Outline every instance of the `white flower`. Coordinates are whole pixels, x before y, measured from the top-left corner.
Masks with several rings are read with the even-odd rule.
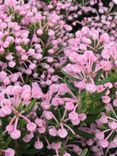
[[[116,3],[117,5],[117,0],[113,0],[115,4]]]

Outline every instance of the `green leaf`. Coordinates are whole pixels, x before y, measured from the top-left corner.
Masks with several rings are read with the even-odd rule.
[[[81,109],[84,113],[87,109],[87,104],[88,100],[87,93],[86,91],[83,91],[81,97],[81,101],[82,105]]]
[[[33,148],[34,149],[28,149],[28,150],[23,152],[23,154],[30,155],[34,155],[40,152],[38,151],[40,150],[37,150]]]
[[[97,73],[97,74],[94,81],[97,82],[98,82],[98,81],[101,76],[103,72],[103,70],[101,68]]]
[[[66,71],[61,70],[61,73],[67,78],[71,80],[79,81],[78,80],[78,79],[74,77],[71,76],[65,72]]]
[[[100,99],[103,95],[104,96],[108,89],[107,87],[105,90],[100,93],[97,93],[96,97],[95,95],[96,99]]]
[[[72,92],[76,95],[78,95],[78,90],[73,84],[73,83],[65,79],[63,79],[63,81],[66,85],[67,83],[67,85]]]
[[[96,107],[94,105],[93,107],[89,107],[88,111],[87,109],[88,114],[97,114],[98,112],[98,114],[102,112],[103,111],[105,107],[104,104],[100,103],[101,104]]]
[[[100,116],[100,114],[94,114],[92,115],[88,115],[85,121],[86,124],[89,125],[92,123],[94,123]]]
[[[99,85],[104,84],[108,82],[109,82],[113,83],[117,81],[117,73],[113,73],[111,74],[106,78],[97,82],[96,81],[96,85]]]
[[[36,104],[37,104],[35,99],[33,99],[31,103],[27,105],[24,109],[25,114],[29,114],[33,109]]]
[[[11,138],[9,137],[7,137],[7,141],[5,141],[5,143],[3,147],[1,148],[6,148],[10,145],[11,141]]]
[[[60,150],[60,155],[64,155],[65,151],[65,150],[62,146]]]
[[[109,138],[110,139],[108,139],[110,143],[116,136],[116,132],[113,132]]]
[[[88,149],[87,148],[85,149],[81,152],[80,156],[87,156],[88,152]]]
[[[77,131],[79,135],[85,138],[91,139],[89,138],[94,138],[94,134],[89,133],[85,131],[83,131],[79,129]]]

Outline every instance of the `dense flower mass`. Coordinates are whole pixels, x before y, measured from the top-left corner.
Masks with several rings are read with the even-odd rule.
[[[3,156],[56,156],[116,156],[117,152],[117,65],[117,9],[116,0],[61,0],[44,1],[40,0],[5,0],[4,2],[0,1],[0,155]]]

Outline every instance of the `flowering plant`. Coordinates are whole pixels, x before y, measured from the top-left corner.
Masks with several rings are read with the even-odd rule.
[[[58,1],[56,0],[44,2],[40,0],[30,0],[26,2],[23,0],[6,0],[4,3],[0,2],[0,155],[5,156],[55,156],[89,156],[93,155],[98,156],[113,156],[117,154],[116,147],[117,149],[117,43],[117,7],[114,1],[92,0],[74,0]]]

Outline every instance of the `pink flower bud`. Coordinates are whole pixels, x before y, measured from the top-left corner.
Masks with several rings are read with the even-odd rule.
[[[113,104],[116,108],[117,106],[117,99],[114,99],[113,102]]]
[[[8,48],[10,43],[8,42],[10,41],[5,41],[3,45],[4,48]]]
[[[9,67],[14,68],[16,64],[14,61],[11,61],[8,63]]]
[[[38,35],[42,35],[43,34],[43,30],[42,29],[38,29],[37,32]]]
[[[105,124],[109,121],[108,120],[107,117],[104,115],[98,120],[102,123]]]
[[[96,91],[96,87],[94,83],[87,83],[85,87],[88,92],[93,93]]]
[[[44,123],[45,122],[41,119],[37,118],[36,120],[35,118],[35,123],[40,127],[42,127]]]
[[[44,134],[46,131],[46,127],[42,126],[44,127],[38,128],[38,132],[41,134]]]
[[[102,141],[101,139],[99,143],[102,148],[107,148],[109,144],[108,141],[103,139]]]
[[[66,102],[65,107],[66,110],[69,111],[73,110],[74,109],[74,105],[73,102]]]
[[[48,32],[48,34],[50,37],[55,35],[55,32],[53,30],[49,29]]]
[[[7,125],[6,127],[6,131],[9,133],[13,131],[14,127],[13,125]]]
[[[102,99],[102,101],[106,104],[110,102],[111,100],[109,96],[103,96]]]
[[[54,128],[50,128],[49,130],[49,134],[54,137],[57,136],[57,132],[56,128],[52,127]]]
[[[27,130],[31,131],[29,132],[34,132],[35,131],[37,126],[36,125],[35,123],[31,122],[30,121],[27,125]]]
[[[108,124],[108,125],[110,129],[115,130],[117,129],[117,122],[113,121]]]
[[[28,59],[28,56],[24,54],[21,56],[22,61],[23,60],[24,61]]]
[[[23,141],[26,143],[30,142],[32,140],[26,136],[24,138],[23,136]]]
[[[12,113],[12,109],[8,106],[4,106],[3,105],[2,110],[5,115],[10,115]]]
[[[72,155],[66,152],[63,156],[70,156]]]
[[[84,121],[86,118],[86,114],[82,113],[81,112],[78,116],[80,120],[80,121]]]
[[[33,84],[32,82],[32,96],[33,98],[40,99],[41,98],[43,94],[41,89],[38,84],[39,83],[34,82]]]
[[[4,81],[4,85],[9,85],[10,83],[10,81],[8,77],[5,79],[4,79],[3,83]]]
[[[25,136],[28,137],[30,139],[32,139],[34,136],[33,132],[31,132]]]
[[[62,128],[57,131],[59,132],[57,132],[59,137],[64,138],[68,135],[68,131],[67,133],[66,129]]]
[[[38,140],[38,141],[35,142],[34,147],[37,149],[42,149],[43,147],[43,142]]]
[[[109,40],[109,35],[106,33],[102,34],[100,37],[100,41],[103,42],[108,42]]]
[[[72,124],[75,125],[79,125],[80,121],[80,119],[78,118],[74,120],[71,120]]]
[[[104,133],[102,132],[97,132],[96,134],[96,138],[100,140],[103,140],[104,138]]]
[[[74,120],[78,118],[78,113],[77,113],[74,111],[73,111],[69,113],[69,118],[70,120]]]
[[[5,155],[6,156],[15,156],[15,152],[12,148],[8,148],[4,151]]]
[[[44,111],[43,114],[46,119],[51,120],[53,117],[53,113],[49,111]]]
[[[29,66],[30,69],[33,70],[37,67],[36,66],[34,63],[31,63]]]
[[[13,130],[10,134],[11,138],[15,140],[20,138],[21,134],[21,131],[17,130]]]

